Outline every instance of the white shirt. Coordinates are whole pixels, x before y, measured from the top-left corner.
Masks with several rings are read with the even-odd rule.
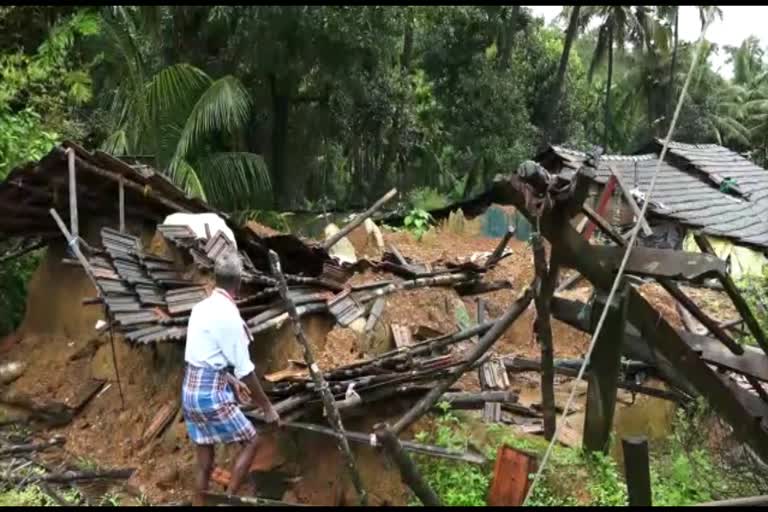
[[[220,370],[229,366],[234,368],[235,376],[240,379],[252,372],[255,367],[251,360],[248,348],[250,336],[235,304],[226,291],[218,288],[210,296],[193,307],[188,325],[185,353],[185,361],[193,366],[213,368]]]

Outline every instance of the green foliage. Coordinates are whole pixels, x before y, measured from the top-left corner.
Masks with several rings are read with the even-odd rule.
[[[736,284],[764,332],[768,332],[768,265],[763,270],[763,274],[760,278],[752,276],[743,278]],[[752,333],[748,333],[739,337],[739,342],[754,346],[757,346],[757,342],[751,334]]]
[[[27,161],[40,158],[63,136],[79,136],[83,133],[81,123],[69,118],[75,107],[82,105],[92,98],[91,81],[86,65],[80,68],[73,52],[74,44],[78,38],[95,36],[99,30],[99,18],[91,12],[83,10],[59,21],[52,27],[47,37],[33,54],[21,50],[0,54],[0,178],[4,178],[11,169]]]
[[[37,252],[0,264],[0,288],[2,292],[0,296],[0,337],[13,332],[19,325],[23,317],[26,304],[27,284],[42,257],[41,253]]]
[[[429,187],[421,187],[410,191],[408,195],[408,202],[413,209],[428,211],[445,207],[449,204],[449,202],[445,195],[433,188]]]
[[[404,220],[404,227],[420,241],[426,232],[428,232],[432,221],[432,216],[426,211],[422,209],[412,209],[406,216]]]

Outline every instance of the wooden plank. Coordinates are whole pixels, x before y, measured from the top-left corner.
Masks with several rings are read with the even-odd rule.
[[[487,502],[488,506],[522,506],[530,485],[529,475],[535,473],[538,465],[535,457],[529,454],[504,444],[498,449],[493,478],[490,487]]]
[[[171,400],[163,405],[154,416],[148,427],[143,434],[141,442],[144,445],[149,442],[162,432],[162,431],[176,415],[176,413],[179,408],[179,403],[175,400]]]

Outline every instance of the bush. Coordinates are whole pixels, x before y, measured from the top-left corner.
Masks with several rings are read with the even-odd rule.
[[[37,267],[42,257],[42,251],[36,251],[0,265],[0,304],[0,336],[4,336],[14,331],[19,325],[23,317],[25,309],[27,292],[27,284],[32,274]]]

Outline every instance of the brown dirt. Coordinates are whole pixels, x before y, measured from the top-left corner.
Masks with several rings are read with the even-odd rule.
[[[81,307],[80,299],[96,295],[80,268],[60,264],[61,251],[52,250],[30,282],[29,309],[16,344],[6,343],[7,359],[24,361],[30,366],[13,385],[13,389],[46,400],[71,400],[83,382],[91,378],[109,379],[110,387],[97,396],[71,424],[57,431],[67,437],[66,451],[73,459],[86,458],[106,467],[135,467],[139,469],[129,483],[131,491],[144,493],[152,503],[186,500],[193,482],[194,456],[180,413],[160,437],[145,447],[138,443],[157,411],[170,400],[177,400],[183,371],[183,344],[159,344],[156,351],[148,347],[133,348],[119,338],[114,339],[125,404],[123,409],[115,379],[108,336],[92,357],[69,362],[70,355],[82,349],[94,337],[96,320],[102,317],[98,307]],[[354,504],[354,498],[341,458],[335,444],[314,435],[280,435],[281,452],[288,462],[283,466],[303,476],[286,499],[319,505]],[[461,300],[453,290],[437,288],[417,290],[389,296],[382,320],[385,324],[395,322],[416,327],[423,325],[446,333],[456,329],[455,301]],[[420,243],[406,233],[384,233],[387,243],[394,242],[403,254],[419,261],[458,260],[475,252],[493,251],[499,240],[452,233],[447,231],[428,233]],[[514,252],[489,273],[489,280],[511,279],[514,288],[483,295],[490,319],[503,314],[533,279],[532,255],[528,244],[513,239],[508,247]],[[360,357],[359,335],[350,329],[334,328],[331,317],[315,316],[303,322],[322,368],[349,363]],[[366,487],[370,487],[373,503],[406,504],[406,496],[398,474],[368,447],[356,446],[355,450]],[[288,359],[302,359],[302,351],[287,323],[280,330],[255,337],[251,354],[260,374],[284,370]],[[495,344],[497,354],[516,354],[537,358],[540,351],[530,333],[535,312],[532,305]],[[584,353],[589,337],[554,319],[552,323],[556,357],[579,357]],[[717,292],[693,290],[691,296],[718,319],[733,318],[735,314]],[[641,291],[677,327],[680,323],[671,300],[658,286],[646,285]],[[523,374],[511,377],[513,389],[530,390],[537,387],[539,379]],[[217,465],[229,469],[235,447],[218,450]],[[348,427],[366,433],[375,422],[373,412]],[[586,284],[561,295],[585,301],[592,289]],[[393,277],[369,272],[352,277],[354,284]],[[459,381],[466,390],[480,388],[474,371]],[[475,318],[476,306],[473,296],[462,299],[471,319]],[[151,245],[161,253],[173,252],[155,242]]]

